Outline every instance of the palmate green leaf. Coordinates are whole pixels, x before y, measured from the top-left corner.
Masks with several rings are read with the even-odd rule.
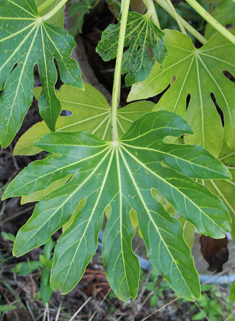
[[[225,143],[224,145],[219,156],[219,158],[227,167],[232,177],[232,180],[220,180],[212,181],[214,180],[203,181],[203,184],[207,186],[214,194],[216,194],[222,199],[228,210],[231,218],[232,219],[232,223],[230,224],[231,228],[231,235],[234,240],[235,240],[235,196],[234,198],[235,192],[235,148],[231,149]]]
[[[94,134],[98,137],[105,140],[111,140],[111,129],[110,125],[111,119],[111,108],[102,94],[91,85],[84,83],[85,91],[68,85],[63,85],[60,90],[56,92],[58,98],[61,104],[63,110],[68,110],[72,112],[72,115],[66,117],[62,116],[59,117],[55,127],[55,131],[62,131],[71,132],[80,130]],[[39,122],[33,126],[23,135],[21,137],[17,143],[14,150],[14,155],[33,155],[40,152],[42,150],[33,144],[41,137],[49,133],[50,131],[44,122]],[[125,133],[132,123],[142,115],[153,110],[154,103],[147,101],[141,101],[130,104],[124,108],[118,109],[117,115],[118,127],[118,131],[120,136]],[[35,95],[37,99],[41,92],[38,87]]]
[[[46,135],[37,142],[36,146],[54,154],[41,161],[33,162],[18,175],[9,185],[4,194],[4,198],[16,196],[27,196],[46,188],[54,182],[70,175],[70,180],[39,201],[32,216],[18,233],[14,246],[14,255],[20,256],[35,247],[46,243],[52,234],[67,222],[77,208],[80,201],[86,198],[86,205],[77,214],[69,226],[59,239],[55,251],[51,280],[52,289],[59,289],[64,293],[69,292],[81,278],[86,266],[96,250],[98,243],[98,235],[102,225],[104,210],[109,207],[109,216],[103,239],[103,260],[110,285],[118,296],[126,302],[129,297],[136,298],[139,278],[139,261],[132,251],[131,244],[134,233],[129,214],[134,209],[137,213],[139,225],[147,250],[148,255],[154,267],[170,284],[174,290],[189,301],[200,296],[199,281],[190,251],[183,238],[183,231],[180,223],[167,212],[152,196],[152,189],[158,190],[184,219],[195,225],[199,232],[220,239],[229,228],[230,217],[222,201],[205,187],[198,184],[190,178],[219,179],[230,178],[230,174],[224,165],[200,146],[165,144],[162,140],[167,136],[179,137],[185,134],[193,134],[192,130],[182,118],[176,114],[166,111],[159,111],[144,115],[131,125],[128,131],[117,141],[112,142],[102,140],[91,134],[81,132],[61,133],[57,132]]]
[[[156,63],[149,77],[144,82],[133,85],[128,101],[142,99],[161,93],[172,82],[170,88],[165,92],[156,106],[156,109],[166,109],[177,113],[185,118],[195,133],[195,135],[184,137],[187,143],[196,143],[202,146],[215,156],[218,156],[222,146],[222,138],[231,147],[235,147],[235,111],[234,107],[235,95],[235,84],[223,75],[223,71],[228,71],[235,76],[235,62],[234,58],[235,50],[235,46],[218,33],[213,36],[204,46],[199,49],[195,49],[190,38],[177,31],[166,30],[164,39],[168,51],[168,55],[164,61],[161,68]],[[222,125],[221,119],[212,100],[211,93],[213,93],[219,106],[223,113],[224,119],[224,128]],[[187,98],[190,94],[190,101],[187,108]]]
[[[63,6],[55,15],[48,20],[49,23],[55,24],[63,28],[64,26],[64,12],[65,6]],[[55,1],[50,4],[50,5],[40,12],[40,16],[42,16],[46,14],[52,10],[60,1],[61,0],[55,0]],[[35,0],[35,2],[38,8],[40,8],[38,7],[44,3],[48,0]]]
[[[235,20],[235,2],[232,0],[223,0],[222,2],[217,5],[213,11],[212,15],[218,22],[224,26],[233,23]],[[216,30],[208,23],[205,32],[205,36],[207,39],[211,37],[215,32],[216,34]]]
[[[160,64],[162,63],[165,57],[166,50],[163,38],[164,33],[153,23],[148,14],[144,15],[134,12],[130,12],[128,18],[125,37],[125,47],[129,46],[122,64],[123,73],[127,73],[125,79],[126,85],[129,86],[137,82],[145,80],[149,75],[154,63],[149,51],[149,46],[151,47],[154,59]],[[102,38],[97,47],[96,50],[105,62],[115,58],[117,54],[118,43],[120,27],[120,22],[116,25],[112,24],[108,26],[102,34]]]
[[[56,59],[62,81],[76,87],[82,88],[81,72],[76,61],[70,58],[72,51],[76,44],[73,38],[63,29],[40,19],[38,14],[37,7],[34,0],[0,0],[0,89],[2,93],[0,97],[0,142],[3,147],[8,146],[19,129],[26,113],[33,99],[33,68],[37,64],[43,88],[39,101],[39,107],[40,113],[50,130],[54,130],[56,121],[61,111],[61,106],[59,101],[56,96],[54,87],[57,80],[57,73],[54,62],[54,58]]]

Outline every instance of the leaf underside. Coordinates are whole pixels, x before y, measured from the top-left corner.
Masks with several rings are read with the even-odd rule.
[[[163,62],[166,54],[166,50],[163,38],[164,34],[152,21],[148,16],[134,12],[130,12],[127,21],[124,46],[129,47],[125,54],[125,58],[123,60],[122,67],[123,73],[127,73],[125,80],[127,87],[137,82],[145,80],[148,76],[154,64],[154,61],[149,51],[149,46],[151,47],[154,59],[160,64]],[[120,27],[120,21],[117,25],[111,24],[107,28],[102,34],[102,38],[97,47],[96,50],[105,62],[115,58],[117,54],[118,43]]]
[[[39,100],[39,110],[42,117],[45,121],[50,130],[54,131],[56,121],[61,111],[61,106],[59,101],[56,96],[54,87],[57,80],[57,71],[54,62],[54,58],[56,60],[62,81],[73,86],[82,88],[83,85],[80,70],[76,61],[70,58],[72,51],[76,44],[73,38],[62,28],[44,21],[40,21],[36,5],[34,0],[0,0],[0,89],[2,93],[0,97],[0,143],[4,147],[9,145],[20,127],[33,98],[33,84],[34,80],[33,69],[37,63],[41,82],[43,87],[42,93]]]
[[[165,90],[171,81],[171,86],[163,95],[155,108],[158,109],[164,109],[175,112],[185,118],[194,131],[195,135],[185,137],[186,142],[195,144],[196,143],[202,146],[215,156],[218,156],[222,147],[222,140],[231,147],[235,147],[235,111],[234,107],[235,95],[235,84],[224,75],[225,70],[235,76],[235,64],[234,60],[235,46],[228,40],[218,33],[213,36],[206,44],[199,49],[195,49],[190,38],[176,31],[166,30],[164,40],[168,51],[168,55],[165,59],[161,69],[159,65],[155,64],[149,77],[144,82],[133,85],[128,101],[147,98],[158,94]],[[223,114],[224,122],[224,128],[222,124],[221,118],[217,111],[211,93],[213,93],[217,103]],[[189,104],[187,104],[188,94],[190,98]]]
[[[37,142],[36,146],[56,155],[50,155],[45,160],[33,162],[12,181],[5,191],[4,198],[15,196],[26,196],[49,187],[54,182],[70,176],[70,180],[40,200],[36,207],[33,215],[18,233],[14,247],[14,255],[19,256],[47,242],[51,235],[68,221],[73,213],[77,213],[69,226],[61,236],[56,246],[51,278],[52,289],[61,289],[63,294],[69,292],[81,278],[89,261],[94,254],[98,244],[98,235],[102,225],[104,209],[109,205],[110,213],[103,237],[103,260],[109,282],[118,297],[125,301],[136,297],[139,279],[139,261],[132,251],[131,243],[134,233],[129,214],[133,209],[137,212],[138,222],[147,250],[148,255],[154,267],[170,284],[172,288],[184,298],[191,300],[200,296],[199,280],[190,251],[183,238],[183,231],[180,222],[172,217],[152,196],[151,192],[153,188],[160,192],[183,218],[194,225],[199,232],[220,239],[229,228],[230,218],[222,201],[205,187],[198,184],[188,177],[204,179],[223,179],[230,178],[230,174],[224,165],[200,146],[165,144],[162,140],[167,136],[177,137],[194,132],[181,117],[168,111],[160,111],[145,114],[135,122],[117,143],[102,140],[91,134],[81,132],[61,133],[57,132],[46,135]],[[86,205],[78,212],[79,201],[86,199]]]

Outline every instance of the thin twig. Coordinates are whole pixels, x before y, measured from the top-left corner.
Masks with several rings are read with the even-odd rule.
[[[34,209],[35,205],[32,206],[27,208],[21,211],[16,214],[4,219],[5,220],[0,221],[0,226],[4,224],[4,223],[13,219],[27,212],[27,211],[31,211],[30,210]]]
[[[201,308],[195,300],[195,304],[199,310],[201,312],[205,314]],[[204,316],[207,321],[211,321],[207,315]]]
[[[171,301],[157,310],[152,313],[140,321],[144,321],[147,320],[147,319],[161,310],[165,308],[165,307],[170,305],[182,297],[179,297]],[[220,273],[216,276],[212,277],[211,279],[207,281],[200,285],[203,285],[218,277],[223,274],[224,274],[230,270],[234,268],[235,268],[235,265],[233,265],[233,266],[224,271]]]
[[[223,321],[228,321],[229,320],[231,316],[235,314],[235,311],[234,311]]]
[[[97,308],[88,321],[91,321],[97,312],[100,307],[103,303],[107,297],[111,290],[111,288],[110,288],[106,295],[105,295],[103,299]]]
[[[75,319],[75,318],[85,305],[90,301],[91,297],[89,297],[84,303],[75,313],[69,321],[71,321]]]
[[[32,310],[28,301],[26,299],[26,305],[30,314],[33,321],[37,321],[36,320],[33,314]]]
[[[60,312],[62,304],[60,303],[56,316],[55,321],[58,321],[59,319]]]

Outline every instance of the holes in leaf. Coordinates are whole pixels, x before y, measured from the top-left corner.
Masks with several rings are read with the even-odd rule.
[[[222,71],[224,72],[222,72],[224,76],[230,80],[230,81],[235,82],[235,77],[229,72],[225,70]]]
[[[217,102],[214,94],[212,92],[210,95],[213,102],[216,108],[218,113],[219,113],[222,123],[222,126],[224,126],[224,116],[222,111],[219,106]]]
[[[187,110],[191,99],[191,95],[189,93],[186,98],[186,110]]]
[[[61,115],[62,116],[71,116],[73,113],[71,111],[67,110],[62,110]]]

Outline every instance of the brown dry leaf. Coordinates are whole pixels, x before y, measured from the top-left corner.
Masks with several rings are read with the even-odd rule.
[[[227,262],[228,261],[229,253],[227,246],[228,242],[227,236],[226,236],[222,239],[214,239],[208,236],[200,235],[201,252],[204,258],[209,264],[207,270],[217,273],[222,271],[223,269],[223,264]]]

